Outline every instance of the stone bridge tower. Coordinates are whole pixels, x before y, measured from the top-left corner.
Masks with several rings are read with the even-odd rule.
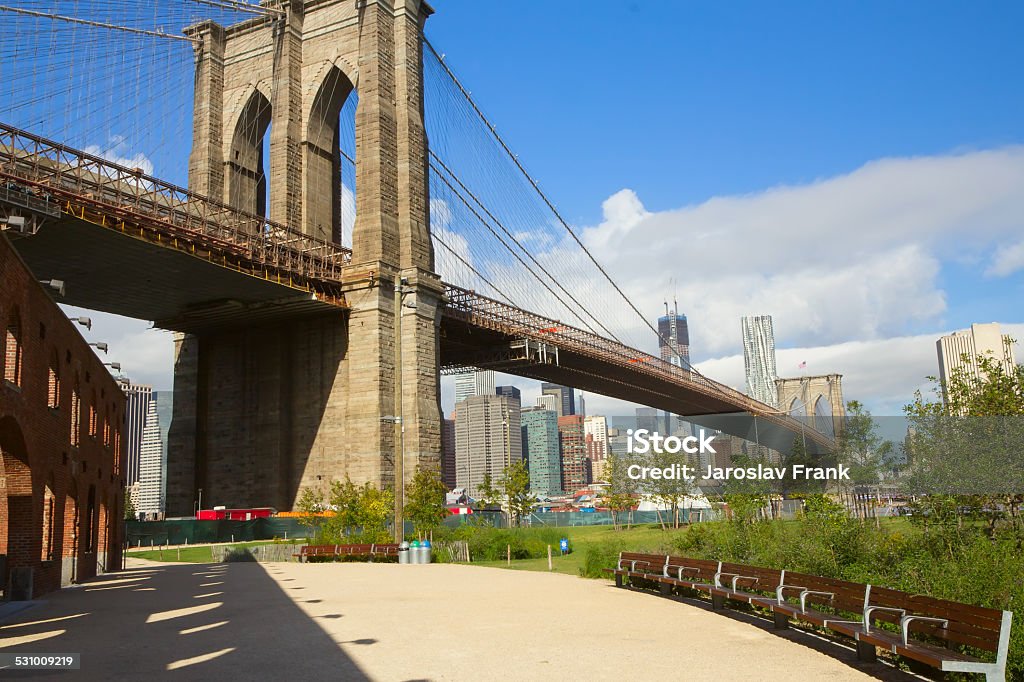
[[[422,28],[431,8],[421,0],[283,0],[280,18],[258,17],[226,28],[208,20],[185,31],[201,42],[196,45],[194,131],[189,170],[190,189],[299,229],[314,237],[339,242],[341,234],[339,112],[351,93],[359,95],[356,113],[356,218],[352,238],[353,257],[344,277],[349,309],[286,321],[235,323],[176,339],[174,413],[169,437],[167,507],[169,515],[191,514],[201,488],[205,505],[292,507],[302,487],[326,488],[332,478],[383,486],[394,484],[394,425],[381,417],[395,414],[395,283],[407,281],[407,305],[401,308],[405,468],[407,481],[418,463],[436,463],[440,454],[438,328],[443,286],[435,273],[430,235],[422,77]],[[263,141],[269,126],[269,167],[265,167]]]

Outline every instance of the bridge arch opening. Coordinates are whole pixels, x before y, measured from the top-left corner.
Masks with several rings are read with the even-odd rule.
[[[794,397],[790,404],[788,411],[789,415],[794,417],[803,416],[804,413],[803,406],[800,402],[799,397]]]
[[[824,394],[820,394],[816,399],[813,412],[814,418],[814,428],[830,437],[834,436],[833,409],[831,404]]]
[[[228,201],[231,206],[267,218],[269,184],[267,177],[272,108],[269,100],[260,90],[254,90],[241,111],[234,130],[227,166]]]
[[[355,215],[355,110],[359,99],[353,81],[336,65],[332,64],[326,70],[310,106],[304,146],[305,155],[303,167],[305,204],[303,213],[306,234],[338,244],[350,244]]]

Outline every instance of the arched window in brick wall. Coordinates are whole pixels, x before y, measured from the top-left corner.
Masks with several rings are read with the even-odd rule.
[[[14,310],[11,317],[8,321],[5,336],[4,371],[4,380],[16,386],[21,386],[22,362],[22,331],[18,311]]]
[[[48,407],[52,409],[58,409],[60,406],[60,392],[61,388],[60,379],[60,368],[58,355],[55,349],[52,354],[48,375]]]
[[[80,443],[81,435],[81,414],[82,410],[79,383],[76,376],[73,385],[70,408],[70,444],[77,447]]]
[[[98,425],[98,411],[96,390],[92,390],[92,399],[88,407],[88,435],[93,438],[97,437]]]
[[[56,558],[55,551],[56,553],[54,530],[54,523],[56,511],[56,498],[53,492],[54,487],[52,474],[51,474],[44,490],[43,507],[41,555],[41,561],[49,561]]]

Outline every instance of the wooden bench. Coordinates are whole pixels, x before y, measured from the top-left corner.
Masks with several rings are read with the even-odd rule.
[[[739,601],[772,612],[776,628],[788,628],[790,620],[797,620],[854,639],[858,658],[865,661],[874,660],[879,649],[943,671],[984,674],[989,682],[1005,680],[1012,612],[970,605],[859,583],[775,569],[675,556],[621,553],[615,572],[616,586],[623,586],[623,578],[642,578],[658,585],[662,594],[668,594],[675,585],[710,595],[713,609],[722,609],[727,601]],[[961,651],[957,647],[995,654],[993,662]]]
[[[788,571],[784,571],[781,584],[777,587],[773,598],[754,600],[753,604],[771,610],[777,629],[788,628],[789,620],[794,619],[827,629],[855,639],[857,632],[862,629],[862,622],[867,586],[863,584]]]
[[[398,558],[398,544],[350,544],[348,545],[307,545],[302,547],[299,552],[293,555],[298,558],[300,562],[306,561],[310,558],[325,557],[335,558],[340,557],[348,557],[365,558],[371,561],[377,558]]]
[[[866,590],[863,627],[856,635],[859,657],[869,660],[875,658],[875,647],[946,672],[963,672],[984,674],[987,680],[1004,680],[1012,617],[1012,612],[970,605],[868,585]],[[953,648],[959,646],[995,654],[995,661],[986,661]],[[889,623],[896,628],[895,632],[878,628],[877,621]]]
[[[714,585],[710,591],[713,609],[723,609],[727,600],[752,604],[763,599],[768,595],[776,594],[778,587],[783,584],[784,572],[780,570],[732,563],[721,563],[714,577]]]
[[[662,575],[669,555],[659,554],[660,555],[651,554],[620,552],[618,561],[615,569],[604,569],[614,574],[616,587],[622,587],[624,583],[623,578],[652,579]]]
[[[680,587],[710,594],[715,584],[715,575],[721,570],[721,562],[716,561],[674,556],[669,556],[663,571],[662,577],[658,579],[662,594],[667,594],[671,592],[672,587]]]

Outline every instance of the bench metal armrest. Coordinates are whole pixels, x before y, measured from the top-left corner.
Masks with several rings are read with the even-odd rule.
[[[864,625],[866,634],[870,632],[871,622],[871,614],[875,611],[883,611],[897,613],[902,617],[906,613],[905,609],[877,606],[867,606],[864,611]]]
[[[737,581],[742,580],[751,580],[756,582],[758,578],[751,576],[746,576],[735,574],[724,574],[727,575],[732,575],[731,588],[732,591],[735,592],[737,588]]]
[[[640,561],[638,560],[632,560],[631,563],[630,572],[635,572],[635,570],[636,564]]]
[[[909,624],[914,621],[923,621],[937,623],[941,623],[943,629],[948,628],[948,619],[913,615],[903,615],[900,620],[900,624],[902,635],[902,639],[904,646],[908,645],[909,628]]]
[[[803,591],[807,589],[807,588],[801,586],[791,585],[779,585],[776,589],[777,602],[781,604],[784,603],[784,592],[787,590],[796,590]]]
[[[719,571],[715,573],[713,582],[715,587],[719,588],[723,587],[721,583],[721,576],[734,576],[738,574],[720,571]]]
[[[681,566],[676,566],[677,570],[677,580],[683,580],[682,575],[684,571],[690,571],[694,572],[699,573],[700,569],[695,567]]]
[[[804,590],[800,595],[801,612],[806,613],[806,597],[809,595],[825,596],[830,599],[834,598],[834,593],[830,592],[809,590]]]

